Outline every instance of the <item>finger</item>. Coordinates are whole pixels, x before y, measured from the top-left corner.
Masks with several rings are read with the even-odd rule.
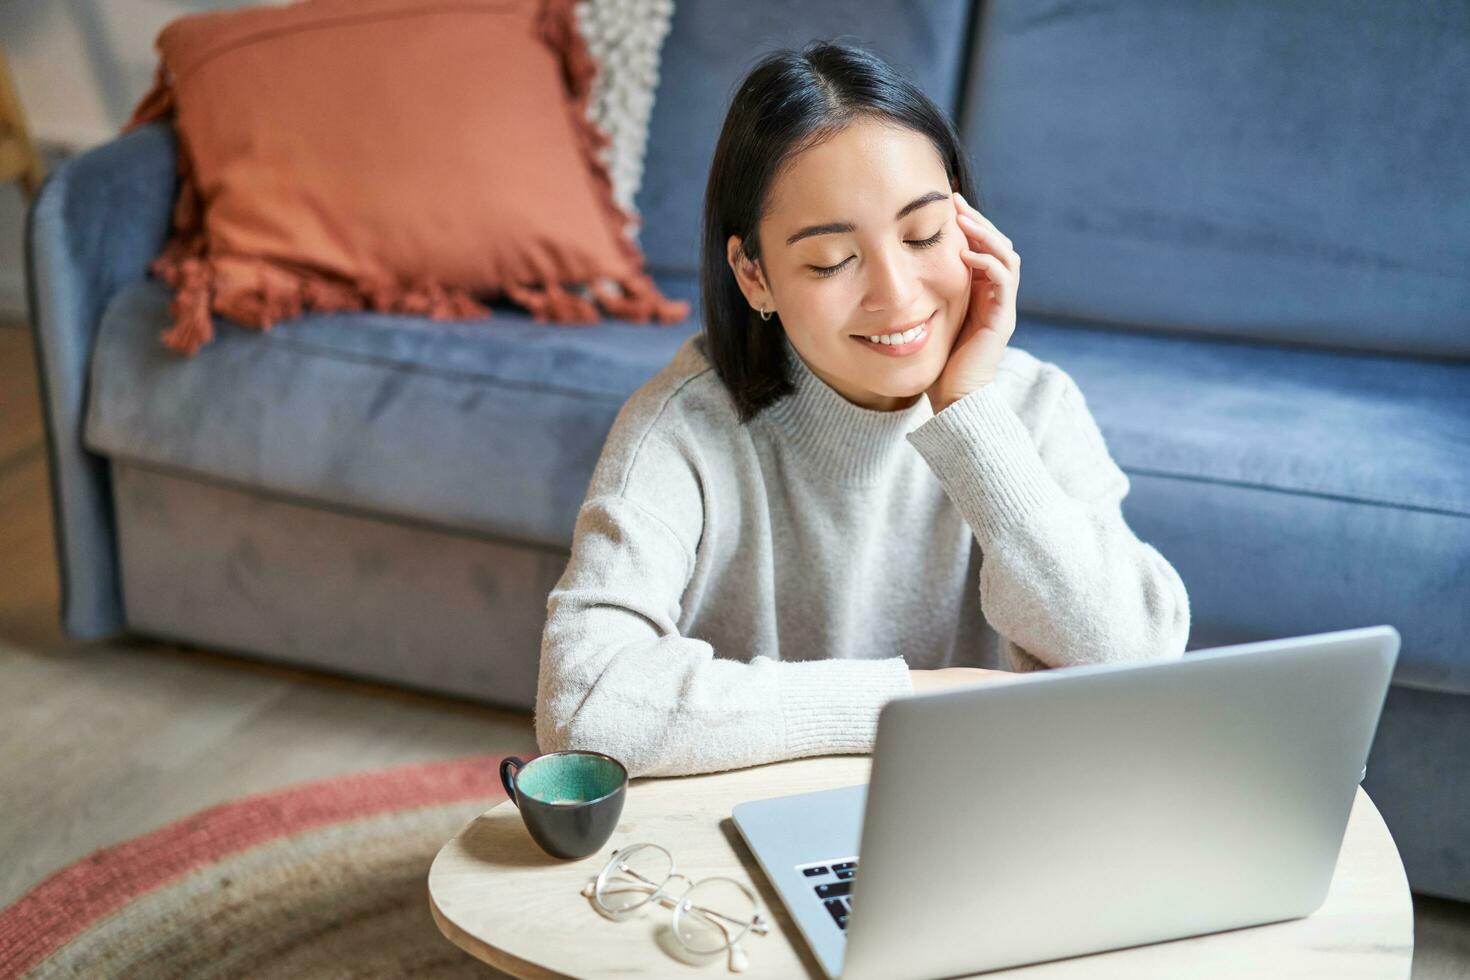
[[[970,236],[980,238],[988,242],[1000,257],[1005,258],[1007,254],[1014,251],[1013,242],[988,222],[981,223],[972,218],[967,214],[958,214],[956,223]]]
[[[1006,249],[1010,250],[1014,248],[1012,240],[998,229],[992,221],[977,211],[973,213],[979,217],[976,224],[988,229],[992,232],[1003,242]],[[976,221],[975,217],[969,220]]]
[[[957,222],[968,237],[983,242],[1015,273],[1019,268],[1019,255],[1012,248],[1009,241],[992,228],[982,228],[962,214]]]
[[[1002,246],[1004,250],[1009,250],[1011,246],[1009,240],[992,225],[987,222],[978,221],[967,214],[957,214],[956,222],[967,234]]]
[[[967,263],[978,270],[993,282],[1010,289],[1015,281],[1012,273],[1000,259],[988,253],[967,250],[961,253],[963,258]]]
[[[1005,241],[1007,249],[1013,247],[1010,239],[1006,236],[984,215],[967,202],[959,192],[955,192],[956,202],[960,212],[985,227],[991,229]]]

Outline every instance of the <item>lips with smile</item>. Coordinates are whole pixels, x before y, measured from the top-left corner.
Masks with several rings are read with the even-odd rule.
[[[874,352],[888,356],[898,357],[910,355],[923,348],[931,335],[936,311],[922,322],[922,332],[912,340],[906,343],[898,344],[891,344],[875,343],[863,335],[853,335],[853,339]]]

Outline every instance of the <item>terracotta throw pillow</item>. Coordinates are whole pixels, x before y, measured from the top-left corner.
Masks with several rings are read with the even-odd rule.
[[[149,268],[176,290],[165,345],[191,355],[213,337],[211,311],[260,330],[303,312],[371,309],[456,320],[491,316],[479,298],[506,297],[532,311],[539,322],[598,323],[601,312],[635,320],[674,323],[689,316],[689,303],[665,298],[643,270],[643,257],[629,231],[638,219],[617,203],[602,155],[610,137],[587,118],[589,92],[600,69],[577,28],[574,0],[305,0],[293,4],[186,15],[167,24],[156,41],[160,59],[154,86],[136,107],[124,130],[171,115],[178,135],[180,185],[169,242]]]

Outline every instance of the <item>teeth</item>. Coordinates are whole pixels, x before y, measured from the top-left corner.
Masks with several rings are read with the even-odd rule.
[[[874,335],[867,337],[871,342],[891,345],[909,343],[922,334],[925,328],[923,324],[922,324],[900,334]]]

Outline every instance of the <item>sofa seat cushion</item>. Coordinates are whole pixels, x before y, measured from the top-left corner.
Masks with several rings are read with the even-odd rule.
[[[1054,319],[1022,318],[1011,342],[1069,371],[1087,398],[1120,462],[1127,470],[1196,477],[1391,506],[1439,511],[1470,519],[1470,360],[1426,359],[1091,327]]]
[[[1124,508],[1131,525],[1174,563],[1189,586],[1199,632],[1288,635],[1307,622],[1351,626],[1390,621],[1405,637],[1397,680],[1470,693],[1470,607],[1463,600],[1470,559],[1470,364],[1117,330],[1022,316],[1012,342],[1076,378],[1116,460],[1135,482]],[[676,327],[616,322],[581,327],[536,323],[512,306],[483,321],[456,323],[370,313],[307,315],[260,334],[220,319],[218,340],[188,361],[152,342],[167,325],[168,291],[152,279],[120,292],[103,318],[92,365],[85,443],[100,454],[322,505],[565,551],[603,441],[621,404],[698,328],[697,284],[692,277],[664,276],[660,288],[691,301],[696,317]],[[1281,589],[1281,569],[1299,564],[1295,590]]]
[[[118,292],[104,313],[93,356],[84,443],[100,454],[326,505],[565,550],[603,441],[622,402],[666,363],[697,328],[696,319],[673,325],[607,320],[595,326],[540,323],[513,305],[494,306],[489,319],[458,322],[367,312],[312,314],[279,323],[265,334],[216,318],[217,340],[188,360],[156,343],[168,323],[169,290],[150,278]],[[661,280],[666,295],[689,295],[697,289],[692,278]]]
[[[1118,330],[1023,316],[1011,342],[1063,368],[1078,382],[1116,460],[1133,482],[1124,510],[1132,529],[1171,560],[1190,590],[1193,620],[1190,648],[1390,622],[1404,636],[1394,683],[1470,695],[1470,601],[1470,363]]]

